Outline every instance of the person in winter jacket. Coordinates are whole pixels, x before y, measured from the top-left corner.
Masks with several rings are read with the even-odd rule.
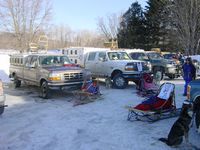
[[[195,80],[196,76],[196,69],[192,62],[191,58],[189,57],[187,58],[186,59],[186,60],[183,66],[182,65],[183,73],[183,79],[185,80],[184,91],[183,96],[186,96],[187,94],[187,87],[190,81],[191,82],[193,80]]]

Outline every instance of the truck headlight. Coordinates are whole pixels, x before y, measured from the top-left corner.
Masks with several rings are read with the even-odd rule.
[[[56,73],[53,73],[49,74],[49,80],[52,81],[60,81],[61,79],[61,74]]]
[[[190,96],[191,86],[189,84],[187,87],[187,99],[190,100]]]
[[[168,68],[175,67],[175,65],[173,64],[167,64],[166,67]]]
[[[134,71],[134,66],[130,65],[126,65],[125,68],[126,71]]]
[[[166,67],[168,68],[171,67],[176,67],[176,62],[174,61],[167,61]]]
[[[152,66],[150,62],[148,60],[147,65],[150,71],[152,70]]]

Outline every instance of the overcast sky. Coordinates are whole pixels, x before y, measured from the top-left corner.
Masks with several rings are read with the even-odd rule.
[[[106,17],[107,15],[115,13],[118,14],[121,12],[125,12],[131,5],[131,4],[136,1],[132,0],[53,0],[53,19],[54,23],[59,24],[65,24],[72,28],[70,29],[79,30],[85,29],[92,30],[96,30],[97,18],[100,17]],[[139,3],[144,7],[145,3],[146,5],[146,0],[138,0]]]

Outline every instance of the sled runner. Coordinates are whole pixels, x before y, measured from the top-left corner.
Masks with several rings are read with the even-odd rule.
[[[159,90],[157,94],[146,99],[140,104],[137,105],[133,107],[131,106],[127,106],[128,110],[128,116],[127,120],[132,121],[137,120],[153,122],[162,119],[164,119],[177,116],[179,115],[180,109],[178,109],[176,108],[175,97],[175,85],[171,83],[166,82],[161,85]]]

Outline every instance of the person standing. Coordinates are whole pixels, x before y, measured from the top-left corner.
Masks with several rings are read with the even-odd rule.
[[[186,59],[186,60],[183,66],[182,65],[183,73],[183,79],[185,80],[184,91],[183,96],[186,96],[187,94],[187,87],[190,81],[191,82],[193,80],[195,80],[196,76],[196,69],[192,62],[191,58],[189,57],[187,58]]]

